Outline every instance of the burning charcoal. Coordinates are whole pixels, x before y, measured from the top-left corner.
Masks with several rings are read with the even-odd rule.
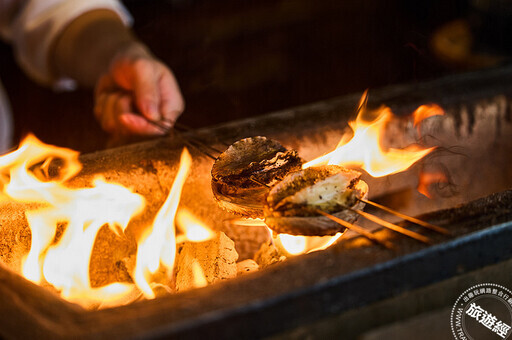
[[[327,165],[325,166],[307,168],[288,175],[270,190],[265,208],[265,224],[275,232],[293,235],[316,236],[333,235],[344,230],[344,228],[326,217],[319,214],[318,209],[348,222],[353,222],[357,217],[357,213],[345,208],[362,209],[365,205],[357,198],[367,198],[368,185],[360,179],[361,173],[335,165]]]
[[[299,170],[303,162],[295,150],[288,150],[277,142],[261,136],[238,140],[218,157],[212,168],[212,188],[214,196],[220,206],[228,211],[249,217],[262,217],[264,203],[270,187],[284,178],[288,173]]]
[[[272,242],[266,242],[261,245],[259,251],[255,255],[255,260],[260,268],[265,268],[273,264],[286,260],[286,256],[283,255],[275,246]]]
[[[38,208],[40,204],[35,204],[11,202],[3,202],[0,206],[0,261],[12,270],[16,272],[20,272],[22,267],[22,260],[29,251],[31,242],[30,237],[31,233],[26,218],[25,211]]]
[[[234,242],[221,231],[215,238],[202,242],[184,242],[178,250],[175,267],[176,277],[176,291],[182,291],[210,284],[220,280],[236,277],[237,273],[237,267],[236,262],[238,255],[235,249]]]
[[[259,266],[255,261],[251,259],[248,259],[237,263],[237,275],[243,275],[250,272],[257,271],[259,270]]]

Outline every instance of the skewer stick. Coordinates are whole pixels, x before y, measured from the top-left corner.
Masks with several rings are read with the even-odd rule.
[[[348,229],[354,231],[359,234],[360,234],[374,242],[383,246],[388,249],[394,249],[394,245],[390,242],[386,240],[379,240],[375,235],[359,226],[355,225],[337,217],[327,213],[319,209],[316,209],[316,212],[326,217]]]
[[[249,180],[253,181],[253,182],[266,187],[268,188],[272,188],[270,186],[256,179],[252,176],[251,177],[250,175]]]
[[[165,124],[161,122],[150,119],[145,116],[141,113],[137,113],[139,112],[135,113],[140,117],[144,118],[148,123],[161,130],[162,132],[168,134],[171,129],[171,123]]]
[[[427,244],[431,243],[429,238],[425,236],[409,230],[394,224],[386,221],[378,217],[365,212],[348,207],[346,208],[350,210],[371,221],[389,229],[394,230],[394,231],[410,237]]]
[[[209,149],[212,151],[217,153],[221,155],[222,151],[207,144],[202,142],[198,139],[197,138],[193,138],[190,136],[186,137],[186,138],[196,143],[200,146],[204,148]],[[183,138],[185,138],[180,130],[174,129],[174,133],[178,134],[179,135]]]
[[[204,149],[209,149],[217,153],[223,153],[219,150],[201,142],[199,140],[191,138],[187,138],[179,131],[175,129],[175,133],[183,140],[186,145],[197,150],[214,160],[217,158],[209,153]],[[141,114],[139,115],[144,118],[150,124],[158,128],[163,132],[167,134],[171,132],[172,126],[164,124],[160,122],[149,119]]]
[[[186,132],[190,132],[194,133],[194,130],[186,125],[182,124],[183,123],[176,122],[174,125],[174,129],[179,131]],[[219,143],[225,146],[231,146],[228,143],[218,140]]]
[[[404,214],[394,210],[390,208],[379,204],[375,202],[358,198],[358,200],[362,202],[373,206],[403,219],[419,225],[445,235],[451,235],[450,231],[442,227],[434,225],[429,223],[410,216]]]
[[[216,160],[217,158],[209,153],[203,149],[202,149],[195,144],[191,141],[187,139],[180,136],[186,145],[199,151],[205,155],[213,160]]]
[[[372,221],[378,224],[408,236],[425,243],[430,243],[430,239],[427,237],[417,233],[411,231],[391,223],[383,220],[377,217],[362,211],[351,209],[353,208],[345,208],[351,210]],[[317,212],[344,226],[357,232],[363,235],[371,240],[380,243],[382,242],[378,240],[373,235],[362,228],[352,224],[348,222],[326,213],[320,209],[316,209]],[[270,188],[271,187],[257,180],[251,176],[249,179],[256,183]],[[391,249],[389,246],[393,247],[390,243],[386,242],[384,243],[389,243],[384,247]]]
[[[182,133],[176,130],[175,129],[175,133],[181,137],[182,139],[186,139],[192,142],[205,149],[210,149],[210,150],[219,154],[220,154],[223,152],[213,147],[202,142],[197,139],[189,137],[185,137]]]

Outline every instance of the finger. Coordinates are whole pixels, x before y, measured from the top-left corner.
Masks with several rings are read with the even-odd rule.
[[[133,86],[136,106],[145,117],[156,121],[160,120],[159,105],[160,107],[160,97],[158,85],[158,80],[159,76],[156,61],[138,60],[133,64],[133,79],[134,83]]]
[[[116,114],[119,122],[122,126],[123,131],[129,134],[148,135],[159,135],[163,134],[168,131],[153,124],[147,120],[147,118],[139,116],[139,115],[133,112],[133,104],[132,97],[128,95],[120,96],[116,104]]]
[[[169,121],[173,124],[178,118],[184,110],[184,101],[178,85],[176,80],[171,71],[166,68],[163,73],[161,78],[159,82],[161,98],[160,110],[162,117],[160,118],[164,121]]]
[[[121,134],[125,133],[123,126],[119,122],[119,112],[117,108],[119,99],[123,96],[119,93],[116,92],[107,94],[100,112],[100,121],[103,129],[110,133]]]
[[[96,85],[94,93],[96,97],[103,93],[108,92],[113,92],[116,88],[116,84],[113,78],[108,74],[101,76]]]
[[[104,106],[107,99],[107,95],[106,93],[102,93],[100,94],[95,96],[94,114],[97,120],[100,121],[101,121],[103,112],[104,112]]]
[[[138,115],[131,113],[124,113],[119,116],[119,121],[123,124],[124,130],[131,134],[142,135],[148,136],[151,135],[162,135],[166,133],[166,131],[152,124],[146,119]]]

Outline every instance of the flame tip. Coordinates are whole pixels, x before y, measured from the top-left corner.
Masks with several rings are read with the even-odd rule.
[[[433,150],[433,148],[424,148],[417,145],[411,145],[403,149],[388,148],[385,150],[381,143],[381,137],[385,132],[386,125],[394,116],[389,107],[383,106],[376,111],[373,118],[367,120],[366,113],[367,91],[365,91],[361,97],[358,110],[358,114],[355,120],[348,123],[352,131],[352,138],[347,138],[343,135],[337,147],[329,153],[304,164],[303,168],[320,165],[329,164],[335,164],[343,166],[356,166],[364,170],[373,177],[380,177],[404,171],[411,167],[415,163]],[[441,110],[438,105],[427,106],[423,105],[414,112],[420,112],[414,117],[424,116],[428,113],[430,115],[440,114]]]

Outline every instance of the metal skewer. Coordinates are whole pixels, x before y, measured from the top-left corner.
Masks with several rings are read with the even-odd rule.
[[[207,151],[206,152],[206,148],[215,153],[221,154],[222,152],[208,145],[203,143],[196,139],[184,136],[183,134],[178,132],[179,131],[174,131],[175,134],[179,137],[186,143],[189,145],[191,145],[196,149],[212,159],[216,161],[217,157],[213,155]]]
[[[180,134],[177,135],[183,140],[183,141],[186,145],[199,151],[203,154],[212,159],[212,160],[216,160],[218,158],[203,149],[194,143],[193,141],[186,138]]]
[[[177,122],[174,125],[174,129],[179,131],[184,132],[195,133],[193,129],[181,123]],[[219,143],[225,146],[229,147],[231,144],[218,140]]]
[[[139,116],[143,117],[148,123],[156,127],[166,134],[170,134],[172,131],[182,139],[186,145],[199,151],[210,158],[214,160],[218,159],[213,155],[204,149],[210,149],[210,150],[219,154],[223,152],[213,147],[203,143],[195,138],[186,137],[177,129],[173,129],[171,126],[158,121],[151,120],[139,113]]]
[[[419,225],[445,235],[451,235],[450,231],[442,227],[435,225],[429,223],[410,216],[404,214],[394,210],[390,208],[379,204],[375,202],[358,198],[358,200],[362,202],[373,206],[403,219]]]
[[[383,246],[388,249],[394,249],[394,245],[390,242],[386,240],[379,240],[375,235],[361,227],[348,222],[344,220],[332,215],[325,212],[319,209],[316,209],[316,212],[324,216],[341,225],[350,230],[352,230],[359,234],[360,234],[372,241]]]

